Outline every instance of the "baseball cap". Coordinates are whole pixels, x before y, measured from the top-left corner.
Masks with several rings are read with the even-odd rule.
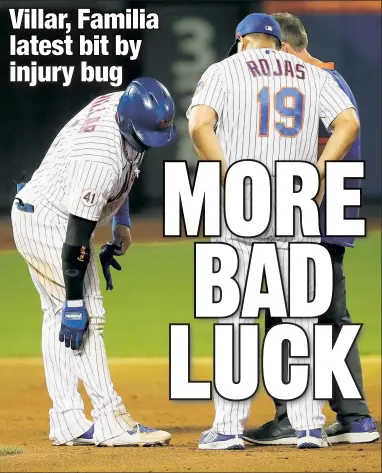
[[[229,51],[228,56],[230,56],[237,53],[238,35],[244,36],[248,34],[256,33],[260,33],[276,37],[281,45],[281,31],[279,23],[272,17],[266,14],[258,13],[254,13],[247,16],[237,25],[235,35],[235,42],[232,46]]]

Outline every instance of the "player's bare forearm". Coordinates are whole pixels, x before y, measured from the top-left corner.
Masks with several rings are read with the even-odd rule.
[[[333,121],[332,126],[334,130],[324,149],[320,158],[317,163],[317,167],[319,172],[321,181],[325,180],[325,163],[328,161],[340,161],[345,157],[358,135],[360,127],[358,117],[354,109],[348,109],[343,112]]]
[[[112,229],[113,237],[113,243],[120,248],[114,252],[116,256],[124,255],[128,249],[131,245],[132,241],[131,236],[130,229],[127,225],[115,224]]]
[[[113,242],[119,249],[115,251],[115,256],[120,256],[126,253],[127,250],[131,244],[131,235],[130,230],[131,222],[130,218],[129,199],[128,195],[125,200],[114,217],[112,225],[113,229],[112,231],[113,235]]]
[[[227,165],[222,151],[218,140],[213,129],[208,129],[208,127],[200,129],[192,134],[194,145],[195,150],[201,160],[214,161],[220,161],[221,165],[221,180],[223,184],[227,171]]]
[[[195,150],[201,160],[214,161],[220,161],[221,165],[221,180],[223,184],[227,171],[227,165],[218,139],[215,133],[215,127],[217,119],[216,114],[213,109],[207,106],[197,106],[192,109],[189,125],[189,132],[194,145]]]

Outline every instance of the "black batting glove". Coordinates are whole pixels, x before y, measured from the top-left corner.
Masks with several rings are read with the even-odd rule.
[[[120,247],[110,242],[108,242],[102,246],[100,250],[100,260],[102,267],[104,277],[106,281],[106,290],[113,290],[113,284],[110,270],[110,266],[111,266],[118,271],[122,269],[121,265],[118,263],[114,257],[116,255],[116,251],[120,251],[121,249]]]

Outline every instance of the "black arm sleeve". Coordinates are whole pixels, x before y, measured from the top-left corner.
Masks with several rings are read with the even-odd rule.
[[[67,300],[76,300],[83,299],[83,284],[86,271],[90,257],[90,238],[96,226],[97,222],[84,219],[70,214],[67,228],[66,239],[62,251],[62,266]]]
[[[92,234],[96,226],[97,222],[95,221],[87,220],[70,214],[68,224],[65,243],[72,246],[83,246],[81,245],[89,246],[89,242]]]

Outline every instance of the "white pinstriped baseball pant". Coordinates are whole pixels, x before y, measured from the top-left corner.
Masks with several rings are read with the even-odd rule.
[[[326,419],[322,412],[324,401],[313,400],[313,361],[306,358],[290,358],[293,364],[310,364],[310,371],[308,388],[301,398],[287,402],[287,413],[292,426],[296,430],[304,430],[323,427]],[[229,401],[221,397],[215,390],[214,392],[215,416],[213,428],[220,433],[225,435],[242,434],[250,414],[251,399],[243,401]],[[239,260],[239,269],[235,278],[239,285],[243,295],[250,258],[252,244],[257,240],[238,238],[226,229],[221,237],[212,239],[213,242],[224,242],[236,248]],[[276,243],[279,259],[281,276],[283,280],[285,294],[288,295],[288,243],[270,238],[257,241],[263,243],[267,241]],[[302,327],[309,338],[310,349],[309,353],[313,353],[313,338],[314,324],[317,323],[317,318],[287,318],[283,322],[296,324]],[[238,341],[238,329],[240,323],[254,323],[255,319],[244,318],[240,319],[240,309],[230,317],[219,319],[219,323],[234,325],[235,335],[235,340]]]
[[[105,316],[93,247],[84,283],[84,301],[89,314],[89,327],[82,352],[78,352],[66,347],[58,338],[61,322],[61,314],[65,293],[61,262],[61,253],[66,234],[67,220],[44,206],[37,206],[34,213],[20,212],[14,204],[12,211],[12,221],[14,237],[17,248],[27,263],[32,280],[40,296],[43,313],[42,348],[45,374],[48,391],[54,406],[50,410],[50,439],[60,443],[64,443],[83,434],[91,427],[92,422],[85,418],[83,401],[78,391],[78,383],[81,379],[93,405],[92,415],[94,420],[96,442],[101,442],[119,435],[126,430],[131,430],[135,423],[127,412],[111,381],[103,338],[103,331]]]

